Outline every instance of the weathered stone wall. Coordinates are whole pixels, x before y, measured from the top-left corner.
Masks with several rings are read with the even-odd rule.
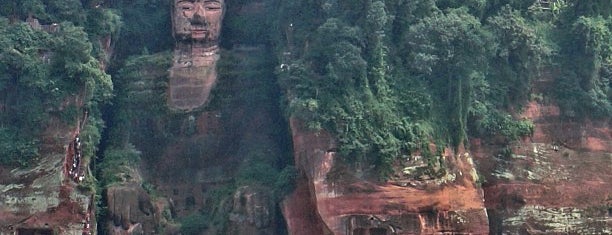
[[[15,234],[19,229],[23,232],[27,230],[53,231],[57,234],[66,235],[76,234],[81,235],[85,232],[95,230],[95,220],[91,214],[93,213],[92,192],[84,189],[67,174],[65,161],[69,158],[69,145],[73,141],[76,132],[75,128],[64,124],[60,124],[59,120],[51,119],[49,127],[43,132],[42,141],[41,157],[33,161],[27,167],[18,167],[0,166],[0,234],[4,235]],[[84,162],[81,169],[83,175],[87,177],[90,175]]]
[[[492,234],[506,233],[515,234],[607,234],[611,233],[610,209],[612,205],[610,198],[612,194],[612,137],[608,120],[592,121],[587,120],[579,121],[568,120],[560,117],[559,108],[553,104],[544,104],[533,101],[528,104],[522,116],[534,121],[535,129],[534,135],[509,145],[510,153],[500,154],[501,150],[507,148],[485,140],[472,140],[472,148],[481,173],[485,179],[484,185],[486,205],[489,211]]]
[[[422,188],[411,186],[400,186],[391,182],[379,182],[362,177],[359,171],[342,165],[333,151],[335,144],[332,137],[322,131],[316,133],[305,129],[297,119],[291,119],[291,125],[293,136],[296,166],[305,177],[298,189],[308,188],[308,192],[294,193],[285,201],[284,212],[290,234],[306,234],[300,231],[305,225],[295,224],[292,220],[314,223],[308,227],[322,228],[322,234],[350,235],[355,234],[429,234],[443,232],[452,232],[456,234],[488,234],[488,224],[482,192],[476,185],[471,173],[474,167],[470,162],[468,154],[455,155],[450,153],[444,156],[450,170],[443,181],[433,180],[421,184]],[[311,201],[315,208],[314,214],[305,207],[301,207],[295,201]],[[316,217],[316,219],[301,218],[299,214]],[[329,176],[333,168],[334,177]],[[293,210],[306,210],[299,213]],[[294,197],[306,197],[298,199]]]

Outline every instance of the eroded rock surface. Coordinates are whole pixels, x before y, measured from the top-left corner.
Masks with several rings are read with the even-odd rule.
[[[232,209],[229,215],[230,226],[229,227],[229,234],[246,234],[261,235],[274,234],[275,230],[275,204],[273,200],[273,195],[269,188],[244,186],[235,191],[233,198]]]
[[[21,234],[54,232],[58,234],[80,235],[87,234],[95,229],[95,223],[92,192],[83,187],[73,180],[67,173],[65,161],[70,157],[69,145],[78,131],[72,127],[61,124],[56,120],[49,120],[50,127],[44,131],[42,139],[43,143],[40,158],[34,160],[26,167],[14,167],[0,166],[0,235]],[[89,176],[86,165],[81,170],[85,176]]]
[[[344,166],[338,160],[333,151],[335,144],[330,136],[324,133],[314,133],[306,130],[298,120],[293,119],[291,124],[293,135],[296,166],[307,179],[301,182],[307,185],[310,193],[294,193],[286,201],[283,208],[288,224],[289,234],[308,234],[300,230],[303,227],[290,221],[295,219],[303,222],[314,221],[318,222],[309,226],[313,228],[322,228],[321,234],[428,234],[444,232],[451,232],[455,234],[488,234],[488,222],[481,190],[476,185],[472,172],[474,167],[470,162],[468,154],[455,155],[449,153],[444,156],[450,170],[443,181],[433,181],[425,183],[421,187],[401,186],[396,182],[381,183],[361,177],[360,170],[356,171]],[[314,214],[308,211],[296,214],[295,210],[308,209],[298,205],[297,200],[312,202],[316,209]],[[299,217],[299,215],[316,216],[317,220]],[[298,185],[298,189],[304,190],[304,185]],[[329,174],[334,168],[333,177]],[[296,199],[305,196],[309,197]]]
[[[109,232],[116,235],[125,234],[152,234],[156,229],[157,224],[159,224],[159,214],[156,210],[150,197],[138,184],[133,183],[129,184],[108,187],[106,195],[108,201],[109,225]]]
[[[555,105],[530,102],[523,116],[535,122],[535,132],[533,136],[512,144],[504,154],[499,151],[505,147],[482,140],[475,140],[472,144],[479,169],[486,179],[484,186],[486,205],[489,210],[492,234],[506,233],[513,234],[610,234],[612,225],[609,212],[612,205],[611,197],[612,193],[612,139],[608,120],[594,122],[588,121],[569,121],[560,117],[559,109]]]
[[[289,234],[298,235],[323,234],[330,234],[331,232],[327,230],[324,223],[322,223],[321,219],[317,213],[316,201],[314,201],[310,194],[309,185],[306,178],[300,178],[296,183],[296,188],[293,193],[286,197],[282,203],[282,212],[287,224]]]

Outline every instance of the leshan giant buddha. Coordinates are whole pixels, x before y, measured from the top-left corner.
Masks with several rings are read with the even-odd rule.
[[[224,0],[174,0],[172,15],[173,35],[176,41],[174,53],[173,65],[170,71],[170,78],[168,94],[168,103],[171,108],[181,110],[188,111],[203,106],[208,100],[209,95],[216,81],[217,76],[216,67],[216,63],[219,58],[218,51],[218,44],[222,21],[225,9]]]

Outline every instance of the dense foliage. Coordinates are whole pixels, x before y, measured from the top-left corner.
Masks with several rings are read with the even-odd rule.
[[[126,58],[133,55],[153,53],[167,50],[173,47],[174,41],[172,37],[170,13],[171,5],[172,1],[166,0],[115,0],[106,2],[104,7],[109,7],[119,14],[123,23],[118,35],[115,46],[117,53],[114,61],[115,65],[120,66]]]
[[[98,39],[104,35],[112,35],[121,23],[117,17],[106,13],[108,20],[100,21],[96,14],[101,10],[82,5],[80,1],[37,0],[15,1],[7,1],[0,2],[0,94],[0,138],[2,142],[0,149],[0,162],[25,164],[32,158],[38,156],[41,143],[39,139],[41,133],[54,118],[59,119],[68,125],[74,126],[86,110],[90,111],[91,121],[86,129],[97,128],[88,135],[99,136],[99,129],[103,125],[99,120],[98,104],[107,100],[112,96],[112,82],[109,75],[102,70],[99,59],[103,52],[94,52],[94,48],[99,47]],[[93,138],[91,143],[85,143],[94,149],[99,138]],[[99,25],[86,25],[86,19],[98,21]],[[23,22],[27,18],[31,19],[30,24]],[[93,157],[93,150],[87,154]]]
[[[390,161],[396,157],[418,150],[425,150],[428,143],[456,146],[467,144],[468,136],[485,137],[503,137],[508,141],[531,134],[534,125],[529,121],[518,119],[517,115],[525,103],[535,97],[556,100],[568,118],[606,118],[612,114],[610,84],[612,12],[609,1],[524,1],[502,0],[493,1],[379,0],[344,1],[340,0],[322,0],[318,1],[273,1],[269,3],[280,9],[274,21],[279,58],[284,65],[278,71],[280,84],[287,90],[288,112],[304,120],[310,128],[330,131],[338,137],[340,152],[343,156],[377,164],[382,173]],[[534,87],[534,81],[552,79],[555,89]],[[534,90],[544,94],[533,94]]]
[[[276,14],[247,13],[227,16],[223,37],[226,45],[261,43],[276,45],[282,62],[290,68],[279,72],[280,82],[288,91],[289,111],[305,119],[311,128],[324,128],[338,135],[344,155],[391,157],[417,149],[432,141],[457,145],[464,143],[468,135],[502,135],[512,139],[529,133],[530,123],[513,120],[513,116],[528,99],[534,81],[544,72],[554,77],[554,92],[545,95],[556,98],[567,118],[607,118],[612,112],[610,85],[612,66],[612,28],[610,2],[606,0],[590,1],[473,0],[467,1],[420,0],[416,1],[392,0],[363,0],[355,1],[329,0],[281,1],[262,1],[268,9],[277,9]],[[118,1],[83,0],[7,0],[0,3],[0,22],[2,55],[0,89],[7,91],[2,101],[3,119],[0,138],[13,141],[2,149],[3,160],[36,155],[36,140],[31,138],[42,126],[29,124],[42,122],[50,112],[35,111],[57,104],[84,84],[87,88],[88,100],[100,101],[109,98],[112,85],[108,76],[98,69],[98,59],[106,59],[97,40],[112,35],[117,39],[120,59],[135,54],[166,50],[172,43],[169,22],[169,1],[159,0]],[[36,18],[43,25],[59,24],[59,32],[54,33],[33,29],[22,23],[27,17]],[[246,1],[232,1],[227,3],[230,10],[237,10],[246,5]],[[27,96],[33,92],[42,96]]]

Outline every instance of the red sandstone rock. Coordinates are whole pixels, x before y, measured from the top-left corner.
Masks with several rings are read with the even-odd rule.
[[[94,213],[91,192],[92,191],[80,190],[75,182],[71,181],[65,174],[65,161],[70,149],[68,145],[73,139],[76,132],[73,127],[63,124],[58,120],[50,119],[48,128],[44,130],[41,139],[43,157],[33,162],[27,167],[23,168],[0,166],[0,234],[26,234],[38,232],[43,233],[54,231],[58,234],[82,234],[86,229],[83,225],[88,224],[95,229],[95,221],[90,215]]]
[[[479,171],[483,173],[487,181],[484,186],[486,205],[489,210],[492,233],[527,234],[611,234],[612,223],[609,219],[610,198],[612,194],[612,163],[609,156],[612,149],[612,137],[608,120],[594,122],[588,120],[579,122],[562,119],[558,106],[530,102],[522,116],[534,121],[535,127],[534,135],[519,142],[511,144],[513,154],[509,157],[497,154],[503,146],[490,145],[484,140],[472,141],[472,150],[478,163]]]
[[[158,223],[159,225],[159,216],[148,194],[141,188],[139,184],[134,183],[116,186],[107,187],[107,198],[109,217],[109,222],[108,227],[111,234],[119,235],[128,234],[152,234],[155,230]]]
[[[313,201],[308,188],[308,182],[304,177],[296,182],[296,189],[293,193],[286,197],[282,204],[282,209],[283,215],[286,221],[289,234],[296,235],[327,234],[331,234],[331,231],[327,230],[317,213],[316,208],[316,202]]]
[[[288,221],[288,228],[291,234],[305,234],[298,231],[303,227],[322,228],[332,234],[427,234],[443,232],[452,232],[456,234],[488,234],[488,222],[481,191],[474,183],[474,179],[470,177],[473,166],[467,161],[468,154],[461,157],[447,156],[447,162],[461,173],[455,180],[439,185],[431,183],[423,189],[399,186],[389,183],[381,183],[356,177],[350,170],[341,170],[339,181],[330,180],[328,173],[339,164],[335,159],[333,138],[323,131],[316,133],[306,130],[297,119],[291,119],[291,126],[293,135],[296,167],[306,176],[309,193],[303,192],[305,185],[299,185],[299,190],[285,201],[284,214]],[[305,206],[301,206],[295,202],[297,196],[310,196],[299,200],[313,202],[317,219],[300,217],[299,215],[312,216]],[[300,226],[292,220],[315,224]],[[305,210],[300,212],[291,210]]]
[[[244,186],[236,190],[233,197],[232,210],[229,216],[230,225],[229,228],[229,234],[274,234],[275,230],[275,206],[272,200],[273,196],[269,188],[260,187]]]

